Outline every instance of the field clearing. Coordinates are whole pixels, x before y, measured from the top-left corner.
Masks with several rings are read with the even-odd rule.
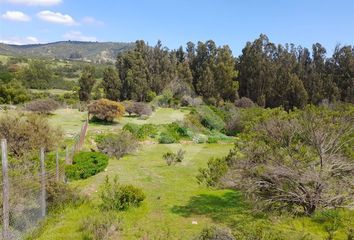
[[[29,90],[33,93],[47,93],[55,95],[62,95],[66,93],[71,93],[73,92],[69,90],[55,89],[47,89],[43,90],[35,89],[31,89]]]

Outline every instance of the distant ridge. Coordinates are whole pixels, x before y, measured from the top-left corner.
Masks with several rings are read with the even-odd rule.
[[[112,42],[94,42],[72,41],[59,41],[55,42],[40,44],[16,45],[10,44],[0,43],[0,54],[5,55],[19,56],[38,57],[55,58],[60,59],[81,60],[93,62],[98,63],[110,62],[114,62],[118,53],[126,51],[134,47],[134,43]]]

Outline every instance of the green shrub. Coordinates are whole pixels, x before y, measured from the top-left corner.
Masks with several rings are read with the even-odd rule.
[[[225,158],[210,158],[208,162],[206,168],[200,168],[199,171],[200,172],[197,178],[199,184],[205,184],[206,186],[215,187],[219,185],[219,180],[224,176],[228,169],[228,167],[227,162]]]
[[[141,126],[137,132],[136,136],[140,139],[144,139],[148,137],[154,138],[158,133],[158,130],[156,126],[152,124],[145,124]]]
[[[75,153],[73,160],[73,164],[71,165],[67,165],[66,168],[66,175],[69,179],[76,180],[81,179],[85,179],[98,173],[102,171],[107,167],[108,163],[108,158],[105,154],[97,152],[81,152],[76,154]]]
[[[140,128],[141,127],[137,124],[132,123],[128,123],[124,125],[123,130],[129,131],[131,133],[135,136],[137,137],[137,134]]]
[[[178,142],[178,141],[175,137],[175,136],[168,132],[162,132],[159,139],[159,143],[162,144],[170,144]]]
[[[209,143],[217,143],[218,142],[218,138],[214,136],[209,136],[207,142],[207,143],[211,144]]]
[[[139,144],[137,140],[133,134],[127,131],[123,130],[122,130],[115,134],[109,134],[102,137],[101,138],[98,142],[97,146],[100,151],[112,157],[116,157],[118,159],[125,155],[126,154],[130,153],[136,150]]]
[[[213,112],[209,107],[205,105],[202,105],[196,108],[197,111],[200,116],[201,122],[202,125],[211,130],[215,129],[216,130],[220,131],[221,130],[225,127],[225,123],[224,123],[223,119]]]
[[[111,182],[107,175],[105,182],[102,187],[100,197],[102,202],[100,207],[105,210],[117,210],[119,211],[128,209],[130,207],[138,207],[145,198],[145,195],[142,190],[131,185],[120,185],[118,181],[117,175]]]
[[[115,214],[110,212],[104,212],[84,218],[81,223],[80,229],[83,234],[83,240],[110,240],[117,239],[119,230],[120,222]]]

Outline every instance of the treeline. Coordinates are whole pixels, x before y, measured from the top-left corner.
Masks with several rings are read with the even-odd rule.
[[[195,44],[191,42],[187,43],[186,49],[181,48],[171,51],[161,45],[160,41],[153,47],[148,46],[143,40],[137,41],[134,49],[117,55],[116,69],[111,68],[106,70],[104,75],[103,84],[107,97],[113,100],[121,100],[132,99],[138,101],[149,101],[152,97],[160,94],[166,89],[171,88],[171,84],[182,83],[189,86],[195,94],[202,96],[205,101],[210,104],[216,104],[222,101],[234,101],[241,97],[246,97],[263,107],[273,107],[282,106],[286,109],[301,108],[309,103],[318,104],[324,101],[332,102],[337,101],[354,102],[354,46],[336,46],[333,55],[327,59],[326,50],[321,44],[317,43],[312,46],[312,50],[291,44],[277,45],[269,41],[266,35],[262,35],[253,42],[248,42],[239,57],[234,57],[228,45],[219,47],[211,40]]]

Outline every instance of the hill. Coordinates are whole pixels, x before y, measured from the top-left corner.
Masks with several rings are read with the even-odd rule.
[[[134,45],[134,43],[112,42],[93,42],[71,41],[61,41],[57,42],[42,44],[15,45],[0,43],[0,54],[5,55],[19,56],[38,57],[43,57],[63,59],[78,60],[82,60],[101,63],[106,62],[114,62],[118,53],[131,49]]]

